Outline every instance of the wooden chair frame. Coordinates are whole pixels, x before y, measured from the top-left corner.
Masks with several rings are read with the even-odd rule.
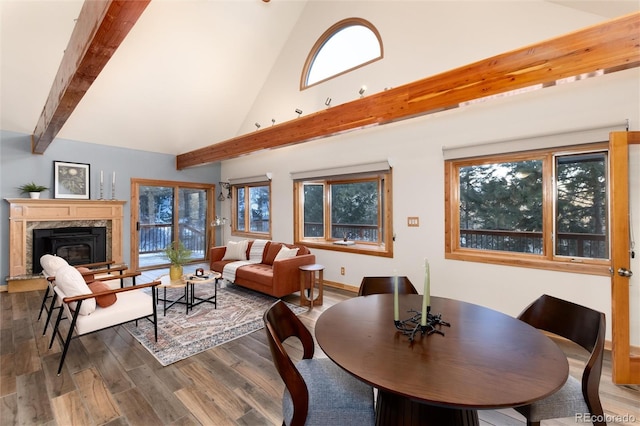
[[[565,338],[581,346],[590,353],[581,378],[583,396],[591,414],[597,419],[605,419],[604,413],[599,396],[599,387],[602,369],[606,328],[605,314],[583,306],[547,295],[543,295],[522,311],[518,318],[536,328]],[[594,421],[593,425],[606,425],[606,422]],[[527,425],[539,425],[539,422],[531,422],[527,419]]]
[[[56,335],[58,335],[63,345],[63,349],[57,374],[60,374],[67,354],[70,342],[74,338],[93,333],[109,328],[145,318],[154,323],[154,337],[157,342],[157,314],[156,291],[155,287],[159,285],[161,281],[154,281],[149,283],[104,291],[95,293],[63,298],[61,303],[68,304],[76,301],[75,311],[70,309],[72,315],[69,328],[65,339],[60,332],[59,327],[64,309],[60,308],[58,312],[53,334],[49,346],[51,348]],[[87,333],[79,334],[74,335],[75,328],[79,315],[81,305],[84,300],[101,296],[131,291],[140,291],[145,288],[152,288],[152,297],[153,311],[152,315],[147,314],[141,316],[136,318],[121,322],[114,318],[113,322],[107,326]],[[148,319],[151,315],[153,319]]]
[[[358,296],[363,296],[375,294],[385,294],[394,292],[394,283],[395,277],[391,276],[377,276],[375,277],[363,277],[359,289]],[[406,276],[398,276],[398,290],[399,294],[418,294],[417,290]]]

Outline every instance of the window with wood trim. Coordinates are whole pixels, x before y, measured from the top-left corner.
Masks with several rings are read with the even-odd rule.
[[[379,32],[370,22],[360,18],[348,18],[333,25],[316,41],[308,56],[303,69],[301,81],[301,90],[358,68],[383,58],[382,42]]]
[[[607,275],[610,262],[609,241],[608,152],[605,143],[586,146],[534,151],[504,155],[446,161],[445,234],[445,258]]]
[[[250,238],[271,239],[271,200],[270,181],[265,182],[256,182],[248,184],[235,184],[231,185],[232,191],[232,235]]]
[[[391,225],[392,221],[391,206],[391,171],[355,176],[335,176],[323,179],[297,180],[294,184],[295,221],[294,237],[296,242],[309,246],[330,250],[347,251],[382,256],[392,256],[393,249]]]

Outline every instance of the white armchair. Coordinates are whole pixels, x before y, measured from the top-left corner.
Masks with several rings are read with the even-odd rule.
[[[58,335],[63,345],[63,349],[57,374],[60,375],[71,339],[87,334],[140,319],[147,319],[154,324],[155,338],[157,342],[157,314],[155,286],[160,285],[158,281],[121,288],[111,288],[107,285],[91,288],[86,283],[80,272],[72,266],[63,266],[56,272],[56,283],[54,291],[61,303],[61,308],[58,312],[53,334],[49,347],[52,346],[56,335]],[[69,328],[64,337],[61,332],[60,324],[63,317],[70,321]],[[151,291],[144,290],[151,287]]]
[[[124,264],[120,265],[116,265],[114,261],[108,261],[79,265],[75,265],[87,282],[98,280],[99,281],[107,282],[111,288],[116,288],[116,286],[124,287],[124,278],[132,278],[134,286],[136,277],[141,274],[139,271],[134,272],[128,271],[128,266]],[[45,290],[38,317],[39,321],[43,312],[47,312],[43,334],[45,335],[53,314],[56,310],[60,308],[54,289],[55,285],[55,276],[58,269],[63,266],[67,266],[68,262],[64,258],[48,254],[41,256],[40,263],[48,285]]]

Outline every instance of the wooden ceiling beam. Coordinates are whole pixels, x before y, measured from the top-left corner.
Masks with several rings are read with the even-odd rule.
[[[640,66],[640,13],[634,13],[545,41],[502,54],[424,79],[339,105],[186,153],[177,156],[177,170],[229,159],[261,150],[281,147],[310,141],[369,126],[389,123],[457,107],[460,103],[539,84],[551,84],[559,79],[602,70],[616,71]]]
[[[151,0],[120,1],[112,0],[86,0],[83,5],[49,94],[32,136],[32,153],[42,154],[51,143],[95,80],[139,18]]]

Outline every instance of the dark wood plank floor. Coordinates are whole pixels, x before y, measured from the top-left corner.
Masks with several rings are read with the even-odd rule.
[[[0,293],[1,316],[0,335],[0,425],[155,425],[281,425],[281,397],[284,387],[273,365],[263,329],[252,334],[163,368],[127,331],[119,327],[82,337],[73,341],[61,376],[56,375],[61,348],[57,341],[49,351],[50,330],[42,337],[44,320],[37,320],[43,292]],[[640,425],[640,388],[636,386],[617,386],[612,384],[610,362],[607,357],[601,388],[601,396],[606,413],[618,417],[611,425]],[[311,330],[323,310],[355,294],[339,290],[325,289],[324,304],[300,316]],[[513,410],[480,411],[481,425],[525,425],[523,418]],[[562,346],[569,352],[571,369],[577,372],[585,356],[572,347]],[[573,418],[543,422],[544,425],[576,425]],[[294,357],[300,358],[300,347],[292,343],[289,347]],[[293,295],[284,299],[296,303],[298,298]],[[316,355],[324,356],[318,346]]]

